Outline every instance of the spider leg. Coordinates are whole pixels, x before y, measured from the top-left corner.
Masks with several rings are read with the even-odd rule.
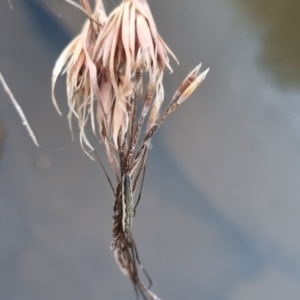
[[[139,300],[139,292],[140,288],[139,290],[138,287],[133,281],[133,286],[135,291],[136,297],[137,300]]]
[[[139,299],[139,295],[138,290],[142,296],[144,300],[147,300],[146,294],[143,289],[143,285],[140,280],[138,276],[137,267],[136,269],[135,259],[133,255],[131,255],[130,250],[132,251],[131,242],[130,244],[127,240],[125,245],[124,243],[124,253],[127,261],[128,269],[128,274],[133,284],[135,291],[137,299]]]
[[[138,198],[136,203],[134,207],[134,216],[136,212],[136,209],[140,201],[141,197],[142,190],[144,182],[146,167],[144,164],[143,168],[143,172],[141,184]]]
[[[136,295],[138,300],[140,294],[144,300],[160,300],[155,294],[150,291],[150,287],[152,282],[149,276],[146,272],[141,264],[137,253],[137,249],[133,239],[130,233],[127,235],[123,235],[120,242],[118,246],[119,251],[117,251],[120,255],[115,256],[119,265],[123,271],[123,272],[131,281],[133,285]],[[138,272],[136,262],[140,266],[148,280],[150,284],[149,287],[146,287],[140,278]]]
[[[139,258],[138,251],[135,243],[133,239],[132,240],[131,242],[133,255],[134,260],[136,260],[140,268],[143,272],[147,279],[149,284],[148,283],[148,288],[149,290],[152,285],[152,280],[151,278],[141,263],[140,259]]]
[[[94,152],[105,174],[107,179],[114,194],[115,196],[115,191],[113,187],[113,185],[109,176],[100,158],[100,157],[94,147]]]

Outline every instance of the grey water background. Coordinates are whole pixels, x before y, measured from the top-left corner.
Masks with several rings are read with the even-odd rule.
[[[161,34],[180,60],[180,66],[174,66],[174,74],[166,76],[166,101],[187,73],[200,61],[212,69],[203,84],[195,94],[167,120],[153,140],[153,147],[150,153],[143,196],[133,228],[142,261],[153,280],[153,289],[163,299],[240,300],[263,300],[300,299],[300,94],[299,17],[300,9],[298,1],[240,0],[153,0],[149,3]],[[37,149],[32,143],[5,93],[0,89],[1,146],[0,169],[0,299],[24,300],[85,299],[136,299],[130,283],[117,268],[110,249],[113,197],[104,175],[98,164],[88,159],[81,150],[78,141],[72,142],[65,117],[59,117],[53,108],[50,97],[50,81],[52,67],[61,50],[80,29],[84,18],[81,13],[61,1],[11,0],[15,9],[10,10],[7,1],[1,0],[0,5],[0,69],[23,109],[42,147]],[[56,94],[65,115],[67,111],[64,90],[64,79],[60,79]],[[105,1],[106,7],[110,10],[118,1]]]

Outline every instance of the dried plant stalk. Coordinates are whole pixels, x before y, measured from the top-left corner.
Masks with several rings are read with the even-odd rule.
[[[138,273],[139,266],[145,274],[149,278],[141,264],[131,230],[133,219],[136,213],[136,209],[141,197],[141,190],[134,206],[134,196],[139,182],[143,183],[147,157],[152,137],[166,118],[180,106],[195,90],[205,78],[209,70],[200,73],[201,64],[188,74],[175,93],[165,111],[160,114],[160,110],[164,97],[163,76],[165,68],[172,72],[169,62],[169,54],[177,61],[174,55],[158,33],[151,11],[146,0],[123,0],[120,5],[107,16],[101,0],[96,1],[94,12],[92,12],[87,0],[81,0],[81,6],[88,18],[80,34],[70,42],[57,61],[53,71],[52,82],[52,98],[55,106],[59,112],[54,93],[55,82],[60,73],[67,73],[67,91],[69,110],[68,116],[70,128],[72,115],[77,119],[80,131],[79,137],[82,148],[89,156],[88,149],[93,149],[85,134],[85,128],[90,118],[92,131],[97,135],[96,124],[98,128],[98,135],[104,146],[110,163],[115,175],[117,184],[116,189],[105,171],[115,197],[112,251],[113,249],[116,261],[122,271],[132,282],[136,290],[146,299],[158,299],[142,281]]]
[[[10,89],[1,73],[0,74],[0,81],[5,91],[12,102],[21,119],[23,124],[26,128],[26,129],[34,144],[38,147],[39,147],[38,141],[37,140],[29,124],[23,111],[21,107],[16,100]]]

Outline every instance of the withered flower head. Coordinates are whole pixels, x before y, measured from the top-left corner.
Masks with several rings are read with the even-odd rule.
[[[99,34],[103,27],[107,17],[101,0],[96,0],[95,11],[92,13],[88,0],[81,0],[82,9],[90,18],[86,21],[80,34],[71,41],[63,51],[57,60],[52,73],[52,100],[59,114],[61,114],[56,101],[54,90],[57,78],[60,73],[66,73],[66,79],[67,95],[69,110],[68,118],[71,131],[72,133],[72,118],[73,114],[77,118],[80,131],[80,142],[84,150],[84,144],[93,149],[86,137],[84,129],[90,115],[91,117],[91,124],[94,132],[95,132],[94,109],[94,100],[95,96],[91,87],[92,76],[97,76],[96,72],[93,72],[93,66],[91,60],[91,56],[94,48],[95,42]]]
[[[166,117],[184,100],[191,94],[204,78],[207,72],[198,75],[200,67],[197,67],[192,73],[196,76],[192,79],[185,80],[173,98],[166,112],[159,116],[159,110],[164,99],[163,72],[165,68],[172,70],[169,63],[169,53],[176,60],[174,55],[159,35],[149,7],[146,0],[125,0],[107,17],[104,10],[102,0],[95,0],[95,9],[92,13],[88,0],[80,0],[82,9],[88,17],[80,34],[72,40],[59,57],[55,65],[52,76],[52,101],[60,114],[54,94],[55,83],[60,73],[67,73],[67,94],[69,110],[68,118],[70,127],[72,132],[72,115],[76,117],[80,131],[79,137],[82,148],[90,156],[86,148],[93,149],[85,134],[85,127],[90,117],[92,131],[96,134],[96,122],[98,126],[100,138],[105,146],[109,161],[112,166],[118,181],[121,177],[120,165],[122,158],[117,159],[116,155],[124,156],[126,150],[127,160],[126,165],[132,176],[135,171],[140,159],[147,156],[143,149],[148,147],[151,137]],[[147,128],[143,139],[141,135],[142,126],[147,118]],[[143,101],[139,101],[142,95],[143,86],[147,87]],[[138,142],[142,142],[143,152],[137,149]],[[139,102],[142,108],[139,117],[137,114]],[[174,100],[179,92],[183,92],[179,99]],[[132,160],[136,153],[138,159]],[[143,79],[147,78],[147,82],[143,83]],[[72,3],[72,0],[64,0]],[[144,72],[147,76],[143,77]]]
[[[163,71],[166,67],[172,72],[169,62],[168,54],[170,54],[176,59],[174,55],[161,38],[157,31],[155,23],[146,0],[124,0],[110,15],[105,26],[99,35],[94,48],[93,57],[101,75],[100,86],[101,101],[103,102],[104,113],[100,108],[98,115],[98,121],[101,133],[102,128],[103,118],[109,118],[108,123],[108,133],[112,136],[115,146],[117,147],[117,140],[120,134],[123,140],[128,128],[128,111],[131,100],[135,95],[141,95],[142,91],[142,73],[146,72],[149,76],[148,88],[154,89],[156,96],[154,100],[152,112],[150,118],[152,123],[156,118],[163,100],[164,92],[162,83],[163,75]]]

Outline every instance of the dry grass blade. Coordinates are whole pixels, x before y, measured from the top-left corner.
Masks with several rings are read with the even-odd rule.
[[[145,133],[142,145],[140,149],[136,150],[136,154],[133,161],[130,162],[130,167],[128,168],[128,172],[134,172],[141,160],[145,150],[150,146],[151,139],[154,134],[158,129],[167,117],[179,107],[179,105],[183,103],[195,90],[203,81],[209,71],[209,68],[200,74],[198,74],[202,65],[200,64],[191,72],[187,76],[183,81],[175,93],[170,102],[164,113],[159,116],[155,122],[153,122],[151,127],[147,129],[146,133]]]
[[[0,74],[0,80],[5,91],[9,97],[18,113],[21,119],[23,124],[26,128],[26,129],[34,144],[38,147],[39,147],[39,145],[35,136],[31,128],[21,107],[16,100],[13,95],[10,89],[6,83],[1,73]]]
[[[180,105],[182,103],[192,95],[192,94],[201,83],[202,83],[209,71],[209,68],[206,70],[194,79],[191,83],[183,92],[179,98],[176,102],[176,104]]]
[[[209,69],[206,70],[199,75],[198,76],[199,69],[200,71],[201,64],[195,68],[185,79],[179,87],[172,98],[166,110],[157,120],[145,135],[144,143],[151,139],[153,135],[166,118],[171,113],[175,111],[178,107],[181,104],[188,98],[203,81],[209,71]]]
[[[51,83],[52,100],[53,104],[59,114],[62,115],[62,114],[58,106],[54,91],[57,79],[62,70],[74,52],[75,48],[76,48],[80,38],[80,36],[77,36],[77,37],[73,39],[71,43],[65,48],[56,61],[54,68],[52,72],[52,85]]]

